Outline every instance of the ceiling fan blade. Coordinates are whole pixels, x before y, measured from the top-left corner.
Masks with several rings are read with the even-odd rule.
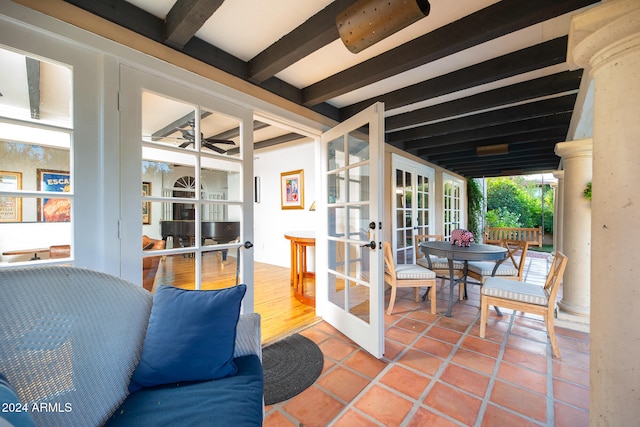
[[[220,144],[235,145],[235,143],[231,140],[219,139],[211,137],[209,138],[204,138],[203,141],[214,144],[216,143]]]
[[[203,146],[206,148],[216,152],[220,154],[226,154],[227,150],[222,149],[210,143],[204,141]]]
[[[179,145],[179,148],[185,148],[189,145],[193,143],[193,141],[190,141],[188,140]]]

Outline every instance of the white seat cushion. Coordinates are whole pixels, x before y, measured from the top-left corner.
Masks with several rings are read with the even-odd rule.
[[[448,258],[441,258],[431,257],[431,268],[435,270],[449,270]],[[429,268],[428,260],[424,257],[417,259],[416,264],[420,265],[426,268]],[[463,262],[454,260],[453,265],[454,270],[463,270],[464,266]]]
[[[436,274],[432,271],[426,268],[417,265],[411,264],[396,265],[396,279],[415,279],[419,280],[426,279],[436,279]]]
[[[489,277],[480,290],[483,295],[491,296],[533,304],[544,306],[548,304],[548,299],[543,287],[538,285],[493,277]]]
[[[468,263],[468,271],[470,271],[483,276],[491,276],[493,269],[495,266],[495,262],[484,262],[472,261]],[[518,276],[518,270],[512,265],[511,261],[507,261],[506,260],[507,264],[501,264],[496,271],[495,276]]]

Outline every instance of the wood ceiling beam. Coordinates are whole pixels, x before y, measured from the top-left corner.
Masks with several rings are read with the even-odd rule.
[[[298,61],[339,38],[339,35],[335,21],[335,16],[353,4],[357,0],[336,0],[329,5],[250,60],[249,65],[249,80],[257,83],[261,83]]]
[[[26,68],[29,102],[31,119],[40,119],[40,113],[41,91],[40,89],[41,73],[40,61],[26,56]]]
[[[532,174],[550,173],[555,170],[557,170],[557,165],[552,166],[546,165],[541,166],[543,167],[538,167],[534,166],[525,169],[509,170],[504,169],[500,170],[491,170],[488,172],[483,171],[479,171],[463,173],[458,173],[467,178],[485,178],[507,176],[534,175]]]
[[[123,0],[63,0],[67,3],[71,4],[120,26],[124,27],[151,40],[176,49],[165,41],[165,28],[163,20]],[[177,49],[182,53],[222,71],[244,80],[248,82],[249,68],[249,63],[242,60],[196,37],[192,37],[182,49]],[[289,101],[301,105],[302,97],[301,90],[275,77],[271,77],[258,86]],[[311,109],[336,121],[339,117],[338,109],[323,102]]]
[[[492,164],[492,162],[499,163],[509,163],[522,160],[522,159],[545,158],[556,155],[553,152],[553,148],[549,149],[549,147],[534,149],[516,153],[510,153],[502,155],[498,155],[482,157],[478,157],[477,155],[465,159],[451,160],[442,160],[438,163],[450,164],[454,164],[456,168],[463,168],[469,166],[475,166],[479,163],[488,164]]]
[[[469,88],[479,85],[496,81],[535,70],[562,63],[566,61],[566,57],[568,36],[564,36],[477,64],[400,89],[353,104],[340,110],[342,120],[348,118],[377,101],[384,102],[386,110],[390,110]]]
[[[177,0],[167,15],[164,26],[165,32],[165,43],[178,49],[182,49],[186,44],[222,4],[224,0]]]
[[[476,147],[503,144],[507,144],[511,147],[516,145],[525,144],[530,144],[552,139],[557,142],[565,140],[569,125],[566,125],[544,130],[536,130],[523,134],[519,134],[487,139],[480,139],[459,144],[419,149],[414,153],[421,158],[453,153],[468,150],[475,150]]]
[[[240,136],[240,130],[239,126],[229,130],[210,137],[218,139],[232,139],[236,137]],[[261,129],[267,128],[271,125],[259,121],[254,119],[253,124],[253,132]]]
[[[583,70],[567,71],[491,90],[474,95],[419,109],[409,112],[385,118],[385,130],[391,131],[421,123],[425,123],[446,118],[489,109],[561,93],[577,91],[579,87]]]
[[[450,164],[457,170],[469,170],[480,169],[480,167],[493,167],[498,166],[504,169],[508,168],[510,169],[529,165],[532,163],[537,161],[542,162],[546,161],[547,162],[552,161],[557,164],[560,160],[560,157],[556,156],[553,154],[540,154],[523,157],[510,158],[503,156],[503,158],[497,159],[478,159],[474,162],[468,162],[460,164]]]
[[[67,2],[119,25],[160,43],[164,42],[164,21],[124,0],[64,0]]]
[[[289,133],[284,135],[278,136],[254,143],[254,150],[265,148],[300,139],[305,138],[305,136],[294,133]],[[232,149],[227,151],[227,154],[238,154],[240,149],[239,147]]]
[[[572,112],[578,94],[572,94],[563,96],[524,104],[513,107],[500,109],[459,118],[411,128],[387,134],[387,141],[395,146],[399,143],[415,139],[431,137],[457,132],[465,131],[492,126],[563,113]]]
[[[597,2],[596,0],[540,0],[532,2],[524,2],[520,0],[503,0],[433,31],[377,56],[322,80],[303,89],[303,104],[307,106],[320,103],[384,79],[504,35],[558,16]]]
[[[506,161],[498,162],[479,162],[475,165],[470,167],[462,167],[458,168],[454,166],[449,169],[462,175],[467,176],[485,177],[503,175],[504,171],[522,170],[522,174],[536,172],[553,170],[557,169],[560,159],[559,157],[536,157],[528,160],[510,162]]]
[[[511,162],[507,161],[491,162],[479,162],[475,165],[466,167],[446,166],[452,170],[464,175],[472,174],[483,175],[496,174],[506,170],[523,169],[527,168],[532,169],[557,169],[560,159],[559,157],[552,158],[545,156],[535,156],[528,159],[515,161]]]
[[[428,162],[461,162],[467,159],[473,159],[478,160],[478,158],[485,159],[489,159],[495,156],[515,156],[528,153],[553,151],[555,146],[560,141],[554,137],[553,139],[538,140],[524,144],[513,144],[508,147],[509,151],[508,154],[487,156],[478,156],[475,148],[462,151],[458,151],[436,155],[420,156],[423,158],[428,158]]]
[[[554,115],[508,123],[505,124],[467,131],[453,133],[408,141],[403,144],[404,149],[408,151],[414,151],[423,148],[427,148],[452,145],[466,142],[512,135],[525,134],[532,131],[556,128],[566,126],[570,123],[571,113],[562,113]]]

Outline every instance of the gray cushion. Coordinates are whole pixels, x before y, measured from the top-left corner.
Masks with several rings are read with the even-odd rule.
[[[449,270],[448,258],[441,258],[431,257],[431,268],[435,270]],[[416,261],[416,264],[420,265],[426,268],[429,268],[429,262],[424,256]],[[463,270],[464,266],[463,262],[454,260],[453,265],[454,270]]]
[[[396,279],[415,279],[420,280],[435,279],[437,275],[432,271],[426,268],[417,265],[411,264],[404,264],[396,266]]]
[[[495,262],[484,262],[472,261],[468,263],[468,271],[476,273],[483,276],[491,276],[493,269],[495,266]],[[501,264],[496,271],[495,276],[518,276],[518,269],[514,267],[510,261],[505,264]]]
[[[489,277],[481,288],[481,293],[484,295],[497,297],[512,300],[544,306],[548,304],[548,298],[542,286],[533,284],[494,277]]]

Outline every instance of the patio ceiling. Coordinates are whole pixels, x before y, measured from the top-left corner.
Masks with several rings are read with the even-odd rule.
[[[592,0],[540,0],[533,2],[517,0],[459,2],[432,0],[429,15],[357,54],[349,52],[340,39],[335,20],[337,14],[356,2],[352,0],[268,0],[66,0],[72,4],[338,121],[343,120],[376,101],[386,102],[386,142],[425,160],[468,177],[532,173],[557,169],[560,160],[554,153],[555,143],[566,140],[582,76],[582,70],[570,71],[566,58],[570,15],[581,9],[600,2]],[[294,139],[296,135],[280,135],[263,141],[256,139],[256,148]]]

